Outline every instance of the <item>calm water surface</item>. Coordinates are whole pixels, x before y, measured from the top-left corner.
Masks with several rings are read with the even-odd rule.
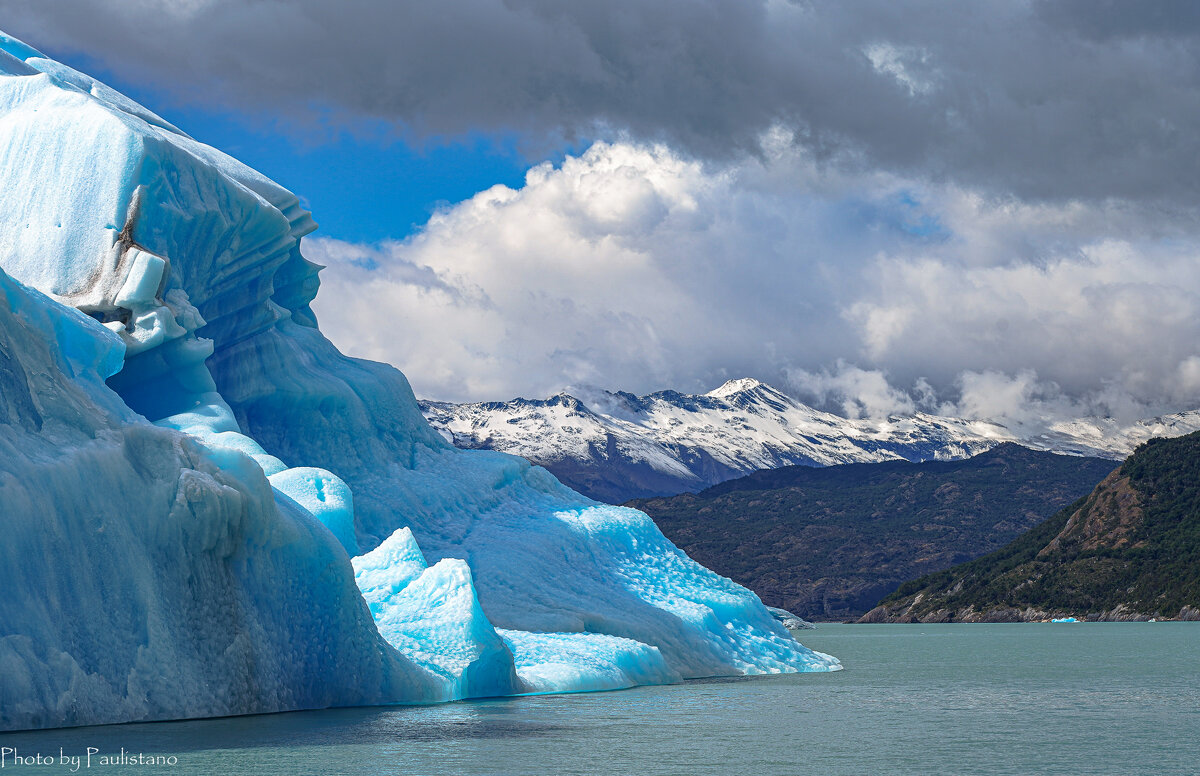
[[[664,774],[1200,774],[1200,623],[824,626],[800,634],[804,644],[840,657],[847,669],[840,673],[706,681],[609,693],[465,702],[438,706],[310,712],[196,722],[128,725],[0,735],[0,747],[14,747],[22,754],[82,754],[87,747],[174,756],[179,764],[165,767],[93,767],[78,773],[279,774]],[[14,767],[10,761],[2,774],[65,773],[60,765]]]

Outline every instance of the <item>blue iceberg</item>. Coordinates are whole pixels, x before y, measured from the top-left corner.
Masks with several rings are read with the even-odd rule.
[[[294,195],[106,86],[0,33],[0,499],[5,540],[0,550],[0,730],[210,716],[347,705],[428,702],[502,694],[610,689],[700,676],[838,670],[838,660],[800,646],[751,592],[691,561],[639,511],[591,502],[520,458],[454,449],[426,424],[404,376],[391,366],[345,357],[322,335],[309,305],[319,289],[318,268],[301,255],[301,238],[316,227]]]

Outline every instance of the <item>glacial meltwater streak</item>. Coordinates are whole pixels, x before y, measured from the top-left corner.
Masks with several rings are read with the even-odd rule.
[[[497,699],[430,706],[335,710],[186,722],[111,726],[0,735],[0,746],[25,755],[83,755],[89,746],[109,755],[119,752],[177,756],[176,766],[92,766],[102,773],[431,775],[440,774],[1015,774],[1196,774],[1194,747],[1200,714],[1200,623],[1086,623],[1068,627],[1047,624],[953,625],[826,625],[800,634],[807,646],[842,657],[844,672],[707,680],[615,692]],[[10,755],[5,773],[67,773],[69,766],[14,766]]]

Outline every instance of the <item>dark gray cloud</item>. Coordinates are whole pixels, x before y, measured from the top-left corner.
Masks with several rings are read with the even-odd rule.
[[[1149,3],[1138,3],[1125,0],[1058,0],[1041,3],[1035,7],[1036,13],[1051,26],[1067,28],[1100,41],[1145,37],[1152,38],[1179,38],[1195,36],[1200,30],[1200,6],[1190,0],[1159,0]]]
[[[408,240],[374,246],[311,240],[308,255],[328,265],[316,306],[324,328],[346,350],[404,367],[420,392],[440,399],[498,399],[590,384],[641,392],[668,387],[699,391],[744,374],[785,383],[804,398],[868,416],[920,408],[1043,426],[1087,413],[1133,417],[1200,406],[1200,26],[1200,7],[1190,2],[995,2],[715,0],[436,0],[0,0],[0,27],[55,55],[99,63],[132,84],[156,83],[177,100],[207,102],[261,115],[356,128],[386,126],[414,141],[471,132],[518,133],[534,154],[568,139],[605,140],[556,167],[537,165],[517,190],[498,187],[441,210]]]
[[[609,0],[601,3],[540,0],[168,0],[0,0],[0,26],[54,53],[81,52],[131,81],[155,81],[178,97],[333,121],[383,119],[413,138],[478,131],[517,131],[535,145],[626,132],[636,139],[662,140],[700,157],[726,159],[755,148],[762,131],[784,125],[823,159],[1027,197],[1156,200],[1190,208],[1200,200],[1200,93],[1196,79],[1200,10],[1191,2],[865,2],[786,2],[782,0]]]

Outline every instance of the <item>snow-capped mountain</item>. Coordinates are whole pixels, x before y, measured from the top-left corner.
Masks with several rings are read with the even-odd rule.
[[[995,423],[919,414],[876,420],[849,419],[812,408],[753,378],[730,380],[710,393],[693,395],[662,391],[639,397],[625,392],[601,392],[585,400],[563,393],[545,400],[514,399],[510,401],[463,404],[423,401],[420,407],[431,424],[459,448],[492,449],[516,454],[547,468],[566,484],[598,500],[621,503],[630,499],[698,490],[753,471],[790,465],[816,466],[901,459],[916,461],[967,458],[1005,441],[1014,441],[1035,449],[1122,459],[1139,443],[1154,436],[1177,436],[1200,428],[1200,412],[1193,411],[1122,426],[1112,419],[1083,419],[1053,426],[1049,432],[1030,434]]]

